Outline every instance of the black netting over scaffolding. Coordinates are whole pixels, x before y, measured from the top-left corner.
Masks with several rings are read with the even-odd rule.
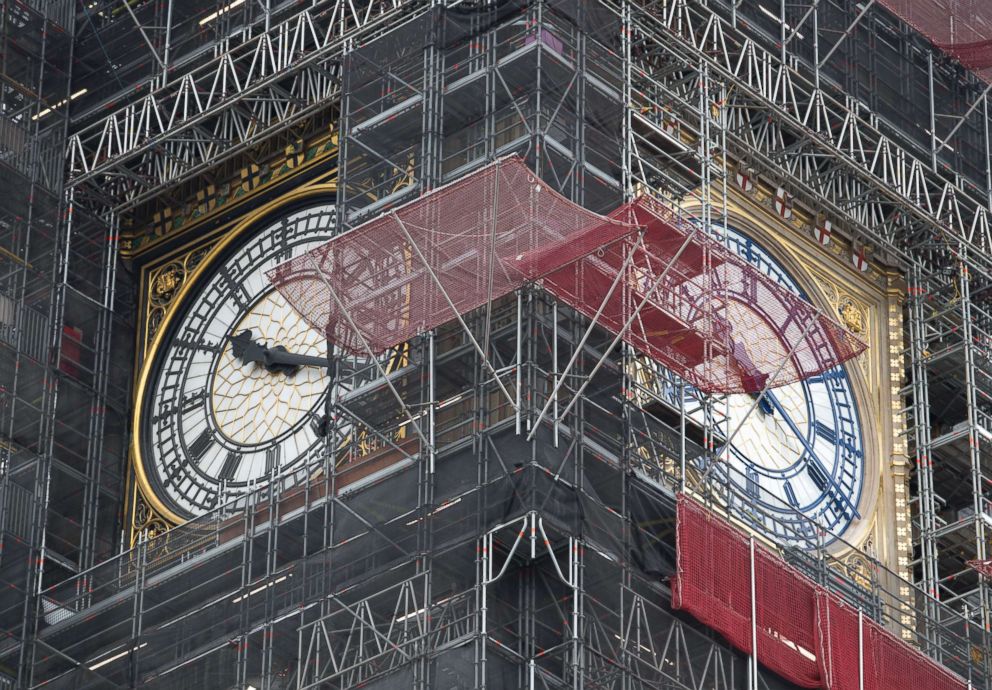
[[[661,205],[643,197],[603,218],[549,190],[517,157],[502,159],[361,226],[277,267],[268,274],[271,281],[309,324],[345,350],[358,354],[378,353],[458,317],[533,280],[557,297],[706,392],[755,392],[817,375],[860,353],[866,346],[802,299],[784,289],[694,226],[680,222]]]

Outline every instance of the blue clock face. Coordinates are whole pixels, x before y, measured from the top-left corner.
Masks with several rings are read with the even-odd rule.
[[[778,539],[796,543],[826,543],[841,535],[859,515],[859,508],[864,482],[864,449],[862,431],[852,385],[843,365],[813,378],[770,390],[748,416],[757,396],[733,395],[716,403],[716,410],[727,418],[718,426],[718,443],[740,425],[730,447],[719,454],[723,460],[710,471],[732,487],[730,501],[733,514]],[[764,248],[737,230],[713,226],[713,232],[732,249],[786,289],[808,299],[798,284]],[[689,391],[685,402],[689,418],[701,424],[705,415],[702,403]]]

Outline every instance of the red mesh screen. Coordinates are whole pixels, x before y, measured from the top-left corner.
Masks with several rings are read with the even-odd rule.
[[[833,594],[820,590],[817,594],[816,626],[818,633],[818,664],[824,687],[833,690],[860,690],[859,670],[859,617],[857,611],[843,603]],[[866,651],[864,655],[865,690],[886,690],[873,684],[878,677],[874,656],[869,651],[868,638],[865,634]]]
[[[673,583],[673,608],[684,610],[726,637],[733,646],[748,654],[752,652],[751,633],[750,547],[746,536],[696,502],[680,495],[678,507],[677,542],[678,573]],[[755,547],[755,561],[758,632],[758,656],[760,663],[796,685],[811,688],[820,687],[820,677],[815,654],[816,597],[814,584],[760,545]]]
[[[865,620],[865,629],[867,642],[874,658],[872,666],[878,674],[873,686],[880,690],[910,688],[914,690],[965,690],[967,684],[958,676],[882,628],[875,621]],[[870,687],[866,676],[866,688]]]
[[[755,545],[755,583],[759,663],[800,687],[834,690],[860,690],[859,613],[833,594],[824,590],[761,545]],[[677,573],[672,582],[672,608],[684,610],[725,637],[731,645],[749,655],[752,651],[750,575],[750,546],[746,535],[695,501],[680,494],[677,517]],[[965,681],[900,640],[865,615],[862,622],[864,690],[886,690],[910,688],[914,690],[965,690]]]
[[[365,353],[362,342],[349,322],[349,317],[373,351],[379,352],[467,312],[508,293],[547,270],[557,267],[633,233],[632,226],[594,214],[560,196],[537,179],[519,157],[505,158],[375,219],[269,271],[269,279],[311,326],[351,353]],[[492,291],[489,283],[492,263]]]
[[[882,4],[927,37],[938,47],[987,80],[992,79],[992,4],[987,0],[880,0]]]
[[[912,688],[916,690],[964,690],[966,684],[962,679],[890,633],[866,615],[862,620],[860,637],[864,646],[863,658],[864,690],[889,690],[893,688]],[[830,690],[857,690],[861,689],[859,662],[859,627],[858,612],[831,593],[820,591],[817,598],[818,660],[824,687]]]
[[[659,203],[643,198],[622,207],[606,218],[587,211],[544,186],[517,157],[501,160],[369,222],[269,271],[269,279],[308,323],[347,351],[362,354],[365,342],[375,353],[392,347],[536,279],[551,293],[591,319],[605,302],[599,324],[619,334],[631,316],[637,314],[623,338],[706,392],[733,393],[760,391],[768,382],[777,387],[824,372],[865,349],[865,345],[709,236],[681,223]],[[616,289],[610,290],[636,240],[632,236],[639,226],[645,233]],[[640,313],[634,308],[647,298]]]
[[[860,353],[867,347],[826,315],[819,315],[812,306],[777,283],[700,230],[686,242],[693,227],[681,221],[659,203],[643,197],[617,210],[610,216],[644,227],[644,247],[637,249],[623,286],[611,295],[599,321],[612,332],[618,333],[636,306],[647,299],[640,313],[623,336],[628,343],[675,371],[701,391],[722,393],[760,391],[775,373],[771,386],[780,386],[819,374]],[[541,282],[551,293],[585,315],[592,318],[607,295],[614,277],[623,264],[628,244],[616,244],[547,275]]]
[[[967,561],[967,565],[971,568],[984,575],[987,577],[992,578],[992,559],[987,560],[971,560]]]

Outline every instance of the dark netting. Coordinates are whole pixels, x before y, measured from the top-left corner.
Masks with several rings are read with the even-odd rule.
[[[788,291],[695,226],[681,221],[658,202],[642,197],[614,212],[610,217],[643,227],[643,246],[637,247],[621,284],[610,292],[617,274],[624,265],[630,242],[613,244],[545,276],[540,283],[554,295],[591,319],[602,308],[598,322],[617,334],[641,305],[641,310],[623,333],[626,342],[673,370],[701,391],[717,393],[758,392],[767,385],[777,387],[817,375],[862,352],[867,346],[801,298]]]
[[[373,220],[271,270],[267,277],[310,325],[350,353],[365,354],[365,342],[374,352],[380,352],[508,293],[547,270],[554,269],[631,234],[635,228],[616,219],[608,219],[588,211],[562,197],[540,181],[517,156],[498,161]]]
[[[509,157],[496,162],[367,223],[271,270],[268,278],[309,324],[350,353],[382,352],[535,280],[553,295],[675,372],[701,391],[719,393],[754,392],[815,376],[860,353],[866,346],[833,321],[694,226],[682,222],[659,203],[643,197],[602,218],[553,192],[529,171],[521,158]],[[643,229],[643,240],[633,237],[637,227]]]
[[[958,60],[961,64],[977,73],[987,81],[992,79],[992,4],[987,0],[882,0],[881,4],[923,34],[939,48]]]

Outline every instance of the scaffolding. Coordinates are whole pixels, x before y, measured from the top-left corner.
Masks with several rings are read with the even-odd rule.
[[[992,528],[992,326],[987,295],[992,275],[992,174],[988,84],[966,68],[983,69],[974,53],[948,48],[961,38],[930,31],[937,48],[900,19],[905,3],[624,1],[570,2],[123,2],[100,0],[73,11],[73,3],[22,1],[4,5],[0,164],[13,180],[0,204],[1,540],[0,683],[20,687],[440,687],[787,687],[766,668],[749,678],[749,656],[671,608],[668,583],[675,560],[676,493],[694,494],[712,511],[776,535],[778,556],[976,687],[991,687],[989,541]],[[748,504],[731,469],[706,472],[711,445],[729,434],[723,419],[696,428],[681,406],[683,380],[645,362],[582,314],[528,284],[409,341],[409,361],[394,373],[368,372],[334,408],[338,426],[366,432],[328,437],[325,465],[287,494],[269,486],[115,556],[131,377],[109,363],[132,349],[133,289],[117,261],[118,231],[185,197],[224,165],[271,152],[332,122],[340,134],[337,222],[343,232],[501,156],[516,153],[551,189],[602,215],[646,191],[710,226],[721,222],[728,185],[769,188],[783,214],[804,209],[822,228],[904,273],[906,382],[896,381],[907,429],[896,450],[912,458],[912,528],[898,543],[909,556],[892,573],[866,553],[869,576],[853,576],[832,555],[844,540]]]
[[[74,3],[68,1],[4,3],[0,13],[0,165],[3,189],[0,193],[0,610],[0,656],[0,686],[12,685],[30,670],[34,635],[43,607],[37,595],[42,588],[79,574],[120,551],[118,511],[123,490],[129,374],[109,364],[111,353],[126,357],[130,351],[131,290],[127,276],[117,274],[115,225],[72,208],[73,191],[64,189],[64,146],[77,93],[73,86]]]
[[[676,491],[698,495],[708,514],[720,513],[734,493],[733,483],[703,478],[703,449],[680,443],[681,434],[631,399],[666,404],[642,386],[628,397],[623,353],[610,355],[570,414],[556,424],[535,421],[552,388],[555,372],[583,339],[585,324],[534,289],[495,304],[488,323],[479,309],[467,323],[476,334],[490,322],[492,349],[522,368],[522,433],[517,433],[517,416],[461,326],[453,323],[412,341],[409,364],[386,378],[355,372],[359,380],[375,380],[336,402],[336,415],[368,426],[382,442],[378,450],[363,454],[357,442],[331,437],[328,445],[338,449],[330,470],[281,495],[273,485],[154,538],[74,579],[43,591],[49,612],[37,644],[35,675],[54,687],[356,687],[427,687],[596,686],[740,687],[748,673],[748,658],[671,611],[668,577],[675,573]],[[874,562],[869,581],[852,580],[826,550],[806,542],[813,531],[799,530],[791,547],[777,552],[800,573],[891,631],[917,632],[903,627],[899,579]],[[963,620],[942,618],[939,639],[944,664],[981,688],[981,669],[970,664]],[[583,346],[575,377],[589,376],[614,336],[597,328]],[[761,686],[788,687],[771,672],[761,669]],[[498,375],[513,392],[517,367],[507,367]],[[414,434],[399,441],[396,431],[417,424],[427,441]],[[526,343],[518,334],[525,327],[534,336]],[[524,435],[528,427],[538,431],[529,443]]]

